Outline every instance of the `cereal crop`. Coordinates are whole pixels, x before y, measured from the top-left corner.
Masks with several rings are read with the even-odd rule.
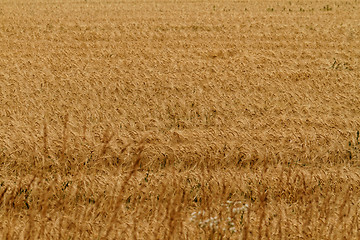
[[[293,0],[244,1],[128,0],[53,0],[0,0],[0,239],[360,239],[360,233],[360,136],[360,2],[356,0],[319,1]]]

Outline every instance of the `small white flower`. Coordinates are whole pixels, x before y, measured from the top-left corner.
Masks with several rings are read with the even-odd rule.
[[[241,208],[233,208],[232,211],[235,215],[236,214],[240,212],[241,210]]]
[[[202,216],[205,215],[205,211],[200,211],[199,210],[198,215]]]
[[[236,233],[237,231],[235,227],[231,227],[230,229],[229,227],[229,231],[233,232],[231,233]]]

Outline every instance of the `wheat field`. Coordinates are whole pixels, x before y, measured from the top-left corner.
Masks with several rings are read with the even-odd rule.
[[[71,0],[0,0],[0,239],[360,239],[360,137],[360,2],[356,0],[225,1],[183,0],[125,1]]]

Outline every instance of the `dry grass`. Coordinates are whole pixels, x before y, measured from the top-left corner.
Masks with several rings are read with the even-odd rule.
[[[359,239],[360,159],[360,145],[357,133],[360,129],[360,24],[360,3],[356,1],[152,1],[43,1],[0,1],[0,239]]]

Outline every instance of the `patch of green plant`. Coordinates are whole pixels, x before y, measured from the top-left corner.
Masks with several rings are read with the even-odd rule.
[[[324,6],[322,10],[325,11],[332,11],[332,7],[329,6],[329,5],[325,5],[327,6]]]
[[[353,69],[349,63],[347,62],[341,62],[340,60],[334,59],[334,61],[331,66],[331,69],[338,70],[348,70],[352,71]]]
[[[355,140],[349,141],[349,145],[348,156],[350,161],[352,161],[359,160],[360,156],[360,132],[358,131],[357,131]]]

